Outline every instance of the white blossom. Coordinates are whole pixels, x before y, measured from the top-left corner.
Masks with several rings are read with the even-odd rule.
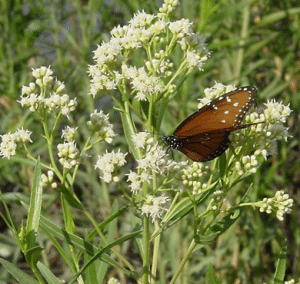
[[[165,204],[170,200],[167,196],[163,195],[158,197],[155,197],[151,195],[148,195],[145,202],[144,203],[141,208],[142,214],[148,216],[152,218],[152,222],[153,222],[157,219],[162,219],[162,215],[169,210],[165,208]]]
[[[101,155],[99,155],[95,166],[95,169],[99,169],[102,173],[101,178],[107,183],[112,181],[114,177],[113,178],[113,173],[115,172],[117,167],[119,167],[123,166],[126,162],[125,158],[127,154],[128,153],[123,154],[125,153],[120,152],[120,148],[116,154],[114,151],[110,152],[105,151],[107,152],[105,154]]]

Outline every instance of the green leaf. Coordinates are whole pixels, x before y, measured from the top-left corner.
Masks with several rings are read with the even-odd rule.
[[[219,163],[220,177],[223,178],[224,176],[227,165],[226,153],[223,153],[219,158]]]
[[[81,204],[77,197],[66,188],[62,185],[60,188],[61,192],[63,193],[65,197],[68,202],[68,204],[77,209],[83,210],[81,209],[83,209]]]
[[[84,240],[77,236],[69,233],[62,229],[52,222],[45,217],[41,216],[40,221],[40,226],[47,234],[52,236],[52,238],[56,238],[77,248],[83,252],[87,253],[92,256],[99,250],[89,242]],[[101,260],[106,262],[110,265],[116,268],[129,276],[130,272],[120,264],[107,254],[100,255]],[[19,199],[22,200],[22,204],[27,208],[29,207],[26,204],[26,197],[20,195]],[[141,232],[139,230],[138,234]]]
[[[63,210],[63,214],[65,225],[66,231],[70,233],[74,233],[75,231],[75,226],[73,218],[73,215],[69,207],[69,204],[64,194],[61,194],[62,206]]]
[[[112,242],[114,240],[117,228],[117,224],[118,218],[117,217],[112,219],[111,220],[108,224],[107,229],[108,230],[107,239],[108,242]],[[113,202],[109,216],[114,215],[117,211],[118,213],[118,203],[117,199]]]
[[[207,235],[199,235],[195,236],[195,241],[200,244],[210,244],[216,241],[216,239],[220,236],[220,232],[219,231],[217,232],[211,233]]]
[[[71,282],[70,280],[70,283],[74,283],[78,276],[82,274],[88,267],[91,264],[96,260],[101,257],[104,253],[108,251],[115,246],[119,244],[123,243],[128,240],[140,234],[141,234],[142,230],[139,230],[122,237],[109,244],[105,247],[101,249],[85,264],[75,276]]]
[[[206,275],[208,278],[210,284],[220,284],[220,281],[218,279],[214,269],[212,265],[210,264],[208,267],[207,273]]]
[[[136,130],[131,128],[131,122],[127,120],[130,118],[126,117],[128,116],[122,112],[121,111],[121,116],[123,128],[126,139],[127,142],[131,152],[136,160],[140,159],[139,158],[139,154],[137,149],[134,144],[132,140],[132,134],[136,134]]]
[[[135,241],[137,245],[137,247],[139,251],[140,256],[142,259],[143,261],[145,253],[144,249],[144,245],[142,235],[135,237]],[[133,214],[131,216],[131,223],[134,231],[135,230],[139,230],[143,226],[142,219],[138,217]]]
[[[296,8],[285,9],[287,10],[282,10],[277,12],[271,13],[263,17],[261,21],[255,26],[257,27],[261,27],[272,24],[279,21],[279,20],[284,19],[289,15],[290,16],[294,14],[300,14],[300,8],[298,7],[294,7]]]
[[[40,258],[41,254],[41,253],[43,250],[43,248],[39,247],[33,247],[26,251],[25,254],[26,261],[30,266],[31,267],[35,267]]]
[[[7,261],[2,258],[0,258],[0,262],[7,271],[17,280],[19,284],[39,284],[39,282],[32,277],[25,273],[20,269],[11,263]]]
[[[236,210],[232,213],[227,214],[227,215],[218,221],[209,228],[204,236],[200,236],[199,239],[206,237],[206,238],[210,236],[212,241],[216,241],[214,240],[221,235],[231,227],[239,218],[241,214],[242,209],[237,209],[239,210]]]
[[[37,266],[41,273],[47,281],[48,284],[61,284],[64,282],[62,282],[51,272],[49,268],[42,263],[38,261]]]
[[[41,211],[42,201],[42,192],[43,194],[42,188],[40,185],[41,168],[40,159],[38,157],[35,169],[34,174],[33,184],[31,192],[30,203],[28,213],[27,225],[26,229],[27,239],[27,250],[31,249],[34,246],[39,225]]]
[[[106,275],[108,267],[108,263],[101,261],[95,260],[88,268],[86,272],[86,276],[90,278],[91,282],[89,283],[103,283],[103,281]],[[111,219],[106,228],[108,232],[106,234],[105,233],[107,242],[111,243],[114,241],[116,233],[117,227],[117,225],[118,217]],[[118,213],[118,202],[119,201],[115,200],[112,205],[111,210],[109,216],[114,215],[117,211]],[[86,263],[87,263],[91,260],[90,256],[86,255]],[[103,242],[101,240],[100,245],[103,245]]]
[[[114,213],[112,214],[102,222],[98,225],[98,228],[102,230],[113,220],[117,218],[128,209],[129,205],[127,205],[125,206]],[[96,229],[92,229],[94,230],[89,234],[88,240],[90,240],[92,239],[98,234]]]
[[[282,249],[280,253],[279,258],[274,276],[274,284],[282,284],[284,280],[286,268],[287,260],[287,240],[285,240]]]
[[[155,231],[151,237],[151,241],[155,237],[165,229],[168,228],[176,223],[183,218],[193,210],[193,206],[194,206],[190,199],[190,198],[187,197],[185,198],[175,204],[175,206],[169,208],[169,212],[166,213],[162,221],[160,228]],[[207,188],[208,191],[201,195],[196,201],[196,205],[201,205],[208,197],[217,185],[218,185],[219,181],[216,181]]]

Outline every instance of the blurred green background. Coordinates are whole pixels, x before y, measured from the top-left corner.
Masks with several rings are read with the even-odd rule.
[[[288,239],[288,256],[287,279],[300,277],[299,189],[300,185],[299,133],[300,85],[300,5],[298,0],[277,1],[185,0],[172,14],[172,20],[186,18],[194,23],[193,29],[206,37],[211,55],[204,67],[204,72],[196,71],[182,85],[164,118],[165,122],[171,129],[196,109],[197,101],[205,88],[213,86],[215,81],[225,84],[254,85],[258,87],[258,105],[262,106],[269,99],[275,99],[289,105],[293,111],[287,123],[290,129],[289,141],[278,143],[278,154],[269,158],[249,182],[253,182],[253,194],[258,199],[274,196],[275,192],[282,189],[294,199],[294,211],[280,223],[274,215],[261,214],[256,210],[245,212],[241,221],[215,244],[195,252],[192,260],[186,269],[190,273],[179,283],[205,283],[205,269],[208,262],[213,264],[222,283],[263,283],[273,275],[277,258],[284,240]],[[73,122],[81,128],[82,135],[78,140],[78,144],[83,143],[87,120],[94,107],[100,107],[110,114],[116,132],[122,134],[122,127],[118,113],[112,109],[113,104],[107,95],[103,94],[95,100],[88,96],[89,90],[88,64],[93,64],[93,52],[100,43],[109,39],[109,33],[113,27],[126,24],[139,9],[155,15],[163,1],[146,0],[88,1],[64,1],[0,0],[0,109],[1,115],[0,134],[10,133],[23,126],[33,131],[32,141],[40,135],[40,123],[26,110],[21,108],[18,102],[22,86],[32,81],[31,68],[50,65],[58,79],[64,82],[71,98],[76,97],[79,105]],[[19,157],[0,160],[0,184],[2,192],[11,197],[9,205],[16,222],[21,222],[25,212],[12,193],[29,193],[33,167]],[[92,164],[86,164],[79,175],[76,185],[77,194],[95,214],[100,214],[104,218],[109,213],[112,192],[121,197],[119,190],[113,187],[103,190],[104,184],[100,185]],[[183,251],[187,248],[192,232],[188,232],[188,224],[183,222],[162,239],[166,244],[163,254],[168,261],[160,266],[161,283],[167,283],[169,268],[177,265]],[[0,220],[0,247],[9,249],[7,255],[0,249],[0,255],[26,269],[26,265],[13,241],[8,235],[6,224]],[[45,195],[48,207],[44,210],[59,221],[60,205],[56,203],[55,194],[50,191]],[[45,238],[44,247],[48,247],[52,271],[57,270],[57,276],[66,272],[58,263],[56,251],[50,250],[51,246]],[[45,154],[45,146],[40,138],[41,144],[33,143],[30,149],[36,156]],[[128,151],[123,135],[115,139],[113,146]],[[140,58],[132,58],[133,63],[141,65]],[[0,268],[0,280],[5,276],[5,271]],[[84,223],[78,222],[78,228],[86,229]],[[96,153],[102,153],[100,145]],[[173,57],[175,64],[180,58]],[[137,257],[133,253],[132,262]],[[173,115],[167,116],[168,111]]]

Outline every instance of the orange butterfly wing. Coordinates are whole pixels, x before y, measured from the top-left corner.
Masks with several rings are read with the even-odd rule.
[[[164,137],[165,141],[171,149],[179,150],[193,160],[202,162],[209,161],[221,155],[228,148],[230,143],[229,136],[231,132],[240,129],[245,128],[253,124],[240,125],[244,117],[251,107],[252,105],[256,104],[256,96],[257,90],[255,86],[248,86],[239,88],[231,92],[225,94],[217,98],[194,113],[186,119],[178,126],[173,135]]]

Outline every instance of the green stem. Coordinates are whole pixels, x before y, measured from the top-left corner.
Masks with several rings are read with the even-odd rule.
[[[42,125],[43,123],[44,132],[47,140],[48,152],[51,163],[55,173],[62,182],[62,180],[63,178],[56,164],[53,154],[52,144],[53,140],[53,136],[50,135],[47,123],[43,122]]]
[[[194,239],[193,239],[187,252],[185,256],[181,262],[177,271],[173,277],[170,283],[170,284],[174,284],[178,277],[182,271],[184,267],[184,266],[188,260],[190,256],[194,250],[197,245],[197,244]]]
[[[154,131],[153,130],[153,125],[152,118],[154,114],[152,116],[153,108],[154,108],[153,105],[154,105],[153,102],[153,97],[151,96],[149,104],[148,118],[147,125],[147,130],[150,132]]]
[[[142,283],[144,284],[148,284],[149,282],[150,263],[150,235],[149,228],[150,222],[149,217],[145,216],[143,222],[144,220],[144,248],[143,267],[143,276]]]
[[[156,277],[157,273],[157,267],[159,255],[160,246],[159,248],[160,242],[160,236],[162,235],[158,234],[154,239],[153,257],[151,271],[151,279],[150,283],[152,284],[152,283],[154,284],[155,282]],[[159,225],[157,219],[155,222],[155,230],[157,230],[159,229]]]
[[[43,278],[40,273],[37,267],[36,266],[35,264],[32,268],[31,266],[31,268],[34,274],[38,280],[40,284],[44,284],[45,283]]]
[[[234,79],[234,84],[238,84],[238,82],[240,78],[242,65],[244,57],[244,49],[245,40],[248,36],[248,30],[250,18],[250,12],[249,5],[247,5],[243,10],[243,22],[241,32],[241,39],[239,43],[241,47],[238,50],[237,55],[237,59],[235,65],[234,75],[235,81]]]

